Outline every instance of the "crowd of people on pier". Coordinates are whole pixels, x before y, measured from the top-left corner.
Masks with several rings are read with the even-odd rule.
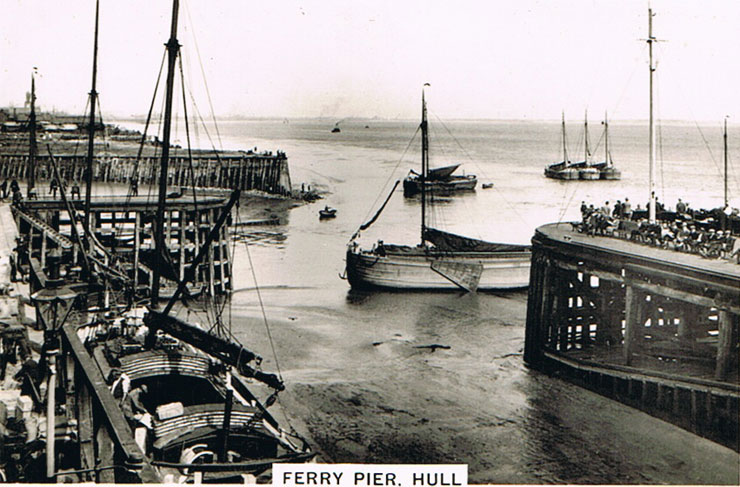
[[[613,206],[607,201],[598,208],[584,201],[581,205],[582,222],[574,225],[577,230],[592,236],[601,235],[627,239],[631,241],[661,248],[700,255],[706,258],[722,258],[735,260],[740,264],[740,247],[736,247],[736,239],[729,224],[734,220],[740,221],[739,210],[734,209],[721,215],[721,220],[711,218],[707,221],[698,221],[693,217],[698,213],[705,215],[712,213],[703,210],[695,211],[679,198],[674,211],[667,212],[665,206],[656,199],[656,211],[661,217],[652,223],[647,217],[647,212],[638,205],[634,208],[626,197],[623,203],[620,199]]]

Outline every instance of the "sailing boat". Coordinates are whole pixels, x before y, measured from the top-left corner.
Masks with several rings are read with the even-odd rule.
[[[554,179],[569,180],[579,180],[579,173],[578,169],[572,167],[572,164],[568,158],[567,145],[566,128],[564,115],[563,111],[561,120],[562,133],[561,137],[562,141],[563,159],[561,162],[552,163],[545,167],[544,173],[546,177]]]
[[[608,125],[605,117],[604,123],[605,137],[605,150],[606,154],[604,162],[594,164],[590,160],[591,155],[589,146],[588,123],[587,113],[584,122],[584,160],[572,164],[568,158],[564,114],[562,121],[563,161],[550,164],[545,167],[544,173],[546,177],[554,179],[569,180],[617,180],[621,178],[621,172],[613,166],[608,144]]]
[[[596,180],[600,179],[599,171],[591,166],[589,160],[590,156],[589,145],[588,122],[587,112],[584,121],[584,161],[573,165],[578,171],[579,179],[584,180]]]
[[[423,192],[430,193],[437,193],[448,194],[460,191],[470,191],[474,190],[477,184],[477,179],[476,175],[469,174],[457,175],[453,174],[460,166],[460,164],[453,164],[442,167],[434,168],[427,167],[424,177],[412,169],[403,181],[403,186],[404,196],[411,197]]]
[[[268,411],[285,385],[279,376],[259,370],[260,357],[234,340],[230,333],[214,333],[169,315],[199,269],[200,262],[207,258],[213,270],[214,240],[223,236],[224,226],[240,194],[235,190],[225,202],[210,201],[199,208],[179,206],[182,223],[187,212],[195,214],[198,225],[186,230],[200,235],[203,212],[220,211],[216,221],[194,250],[195,256],[164,309],[159,305],[160,265],[154,265],[149,307],[144,314],[129,304],[140,296],[128,275],[96,258],[97,253],[106,251],[96,242],[93,227],[84,225],[81,237],[77,232],[77,219],[62,189],[61,196],[70,215],[71,229],[80,244],[60,246],[60,252],[70,260],[80,258],[85,268],[80,279],[44,279],[42,265],[34,265],[35,278],[32,299],[37,308],[37,318],[45,330],[44,358],[49,366],[45,442],[20,441],[14,481],[69,480],[76,482],[131,483],[236,482],[255,481],[276,462],[308,462],[314,455],[303,438],[283,429]],[[173,235],[172,201],[166,202],[174,76],[179,47],[176,35],[179,1],[173,0],[171,36],[167,44],[168,68],[157,215],[148,231],[154,234],[155,254],[164,262],[168,253],[164,234]],[[129,299],[102,304],[93,295],[114,287],[125,289]],[[40,239],[64,243],[66,237],[47,224]],[[263,402],[258,400],[252,380],[270,389],[270,396]],[[214,329],[223,331],[218,317]],[[60,175],[52,158],[56,178]],[[97,53],[97,9],[96,5],[96,49]],[[113,260],[108,252],[105,262]],[[208,279],[216,279],[212,270]]]
[[[430,192],[449,193],[457,191],[470,191],[474,190],[477,183],[477,179],[476,175],[452,175],[459,168],[460,164],[455,164],[438,168],[428,169],[426,177],[423,184],[421,175],[412,170],[408,176],[403,181],[404,196],[413,196],[422,192],[422,183],[425,187],[425,191]]]
[[[602,162],[592,164],[591,167],[597,169],[602,180],[621,180],[621,171],[614,166],[609,148],[608,127],[608,119],[605,113],[604,124],[604,139],[605,143],[604,150],[604,161]]]
[[[422,169],[419,175],[421,198],[421,243],[415,247],[378,242],[371,250],[361,249],[356,241],[361,231],[367,229],[379,216],[397,186],[398,181],[378,212],[353,235],[348,244],[346,255],[346,274],[352,288],[378,287],[382,288],[431,290],[462,289],[473,292],[479,289],[485,290],[519,288],[528,286],[531,253],[529,246],[486,242],[446,232],[426,226],[427,187],[429,146],[426,102],[422,89],[422,117],[421,121],[422,143]]]
[[[160,311],[158,300],[159,296],[160,273],[157,266],[152,281],[151,304],[140,326],[126,336],[126,341],[133,345],[114,356],[123,374],[128,374],[132,385],[149,386],[149,409],[156,412],[157,420],[151,428],[141,419],[135,428],[139,445],[162,479],[174,478],[216,482],[244,480],[243,475],[248,474],[255,476],[269,470],[274,462],[306,461],[314,456],[303,439],[282,429],[267,410],[284,386],[280,377],[260,370],[249,364],[262,361],[258,356],[233,340],[230,334],[212,333],[173,317],[169,313],[185,289],[199,262],[211,249],[211,243],[221,230],[240,194],[236,190],[231,195],[188,271],[165,307]],[[170,41],[166,44],[169,58],[155,238],[155,254],[162,257],[166,253],[164,221],[168,178],[168,163],[174,75],[179,49],[177,37],[178,0],[174,0]],[[263,405],[247,385],[246,378],[262,382],[273,391]],[[151,434],[151,448],[138,435]],[[107,357],[111,356],[110,342],[106,342],[103,347],[108,346]],[[144,334],[144,341],[136,340]]]

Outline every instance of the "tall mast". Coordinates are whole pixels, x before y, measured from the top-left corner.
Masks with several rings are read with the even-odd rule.
[[[425,98],[425,91],[423,87],[422,92],[422,119],[421,123],[422,139],[422,169],[420,178],[421,182],[421,245],[424,246],[424,237],[426,226],[426,222],[425,218],[426,214],[426,181],[428,173],[428,153],[429,147],[427,114]],[[425,82],[424,87],[429,86],[429,84]]]
[[[584,128],[585,150],[585,157],[584,155],[585,166],[588,166],[589,156],[588,135],[588,120],[587,111],[586,111],[584,123]]]
[[[728,207],[728,147],[727,124],[727,115],[724,121],[724,132],[723,136],[724,146],[724,208],[727,209]]]
[[[562,113],[562,133],[563,151],[563,155],[564,153],[563,160],[566,167],[568,164],[567,146],[566,137],[566,131],[564,115],[564,110]]]
[[[35,102],[36,98],[35,93],[35,78],[32,72],[31,97],[31,109],[29,123],[29,153],[27,183],[27,197],[30,197],[30,195],[35,186],[35,165],[37,152],[36,133],[36,123]]]
[[[649,98],[649,188],[650,194],[648,207],[649,211],[649,223],[655,223],[656,219],[655,182],[655,136],[653,106],[653,75],[655,68],[653,65],[653,43],[657,40],[653,37],[652,30],[652,19],[653,15],[651,7],[649,10],[649,30],[647,42],[649,47],[649,85],[650,89]]]
[[[605,113],[604,123],[605,145],[605,161],[607,166],[610,165],[609,155],[608,140],[608,119],[606,111]]]
[[[90,109],[88,133],[88,144],[87,161],[85,173],[85,183],[86,187],[85,202],[84,224],[85,236],[85,245],[89,248],[90,218],[90,211],[93,164],[95,124],[95,114],[97,102],[96,82],[97,70],[98,36],[99,0],[96,0],[94,44],[91,91],[90,92]]]
[[[177,58],[180,46],[177,40],[177,25],[179,4],[179,0],[173,0],[173,4],[170,39],[167,44],[168,56],[168,66],[162,148],[159,183],[158,202],[155,224],[155,253],[157,260],[164,254],[164,210],[167,187],[171,121],[174,78]],[[151,301],[153,307],[158,307],[160,277],[159,262],[154,265],[152,280]]]

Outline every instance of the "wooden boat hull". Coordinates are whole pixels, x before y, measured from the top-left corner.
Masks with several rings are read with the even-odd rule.
[[[585,169],[581,169],[578,171],[579,179],[584,180],[597,180],[601,179],[600,171],[590,168]]]
[[[608,168],[606,169],[600,169],[600,178],[603,180],[621,180],[621,171],[615,168]]]
[[[544,173],[546,177],[553,179],[568,180],[580,180],[579,169],[571,168],[552,169],[548,167],[546,168]]]
[[[477,184],[477,178],[474,176],[453,176],[449,179],[441,180],[430,180],[425,182],[425,191],[443,193],[461,191],[470,191],[474,190]],[[421,192],[421,182],[416,178],[406,178],[403,183],[404,195],[409,196],[417,194]]]
[[[494,290],[524,288],[528,286],[531,254],[527,246],[522,251],[512,252],[425,252],[419,249],[408,248],[406,252],[392,252],[381,255],[376,252],[349,248],[346,255],[346,274],[351,286],[355,288],[378,288],[420,290],[453,290],[461,288],[432,267],[442,264],[451,265],[482,266],[477,290]]]

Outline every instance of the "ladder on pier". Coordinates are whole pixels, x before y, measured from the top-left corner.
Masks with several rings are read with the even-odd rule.
[[[53,241],[63,249],[68,250],[73,248],[73,242],[67,237],[58,232],[58,231],[40,219],[21,210],[16,207],[12,207],[13,211],[15,214],[16,219],[21,219],[25,221],[33,227],[42,232],[46,237]]]

